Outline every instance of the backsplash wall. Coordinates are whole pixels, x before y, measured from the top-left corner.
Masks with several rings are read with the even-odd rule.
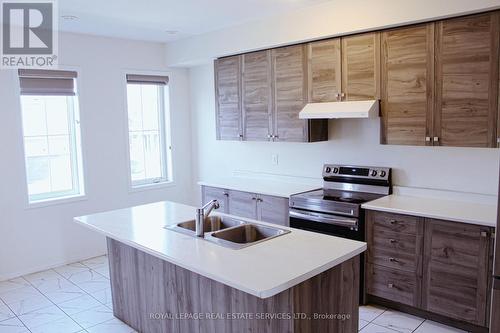
[[[329,120],[329,141],[316,143],[281,143],[216,141],[215,136],[215,109],[213,71],[213,66],[209,64],[191,68],[189,72],[192,126],[193,160],[197,162],[193,169],[194,186],[197,192],[196,181],[228,176],[240,171],[304,177],[320,178],[323,162],[344,164],[385,166],[394,168],[393,184],[401,186],[427,188],[496,195],[498,183],[499,149],[432,147],[394,146],[379,144],[380,130],[380,119],[357,119]],[[273,163],[273,154],[278,156],[278,164]]]

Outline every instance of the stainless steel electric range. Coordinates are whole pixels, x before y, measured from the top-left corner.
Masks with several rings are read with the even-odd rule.
[[[323,188],[290,196],[289,206],[290,226],[296,228],[361,241],[365,241],[365,215],[361,205],[367,202],[392,193],[391,169],[382,167],[350,166],[325,164],[323,168]],[[364,258],[361,258],[360,303],[362,301],[364,286]]]

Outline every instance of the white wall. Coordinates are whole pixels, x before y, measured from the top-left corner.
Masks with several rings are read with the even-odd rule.
[[[324,162],[347,164],[385,166],[394,168],[394,184],[402,186],[448,190],[496,195],[498,185],[499,149],[394,146],[379,144],[380,130],[379,120],[330,120],[330,141],[315,143],[285,143],[217,141],[215,130],[215,108],[212,65],[203,65],[189,69],[193,140],[193,160],[198,161],[197,168],[193,170],[193,179],[206,180],[219,176],[229,176],[236,172],[246,172],[319,178],[321,174],[322,166]],[[272,154],[278,154],[279,165],[272,165]]]
[[[500,8],[500,0],[347,0],[332,0],[332,1],[304,8],[299,10],[221,30],[212,32],[173,42],[167,45],[167,65],[190,66],[206,62],[217,57],[260,49],[301,42],[351,33],[423,21],[492,9]]]
[[[71,222],[74,216],[167,199],[188,203],[192,197],[187,189],[191,188],[190,124],[187,71],[179,68],[171,72],[170,77],[174,173],[175,187],[129,193],[128,188],[126,132],[127,117],[124,109],[125,97],[122,73],[123,69],[150,70],[165,70],[164,45],[160,44],[62,33],[60,41],[60,65],[79,67],[81,74],[79,79],[80,105],[84,159],[86,170],[86,184],[87,200],[40,208],[27,209],[22,138],[21,117],[14,71],[0,70],[0,173],[1,177],[0,194],[0,280],[105,253],[104,238]]]

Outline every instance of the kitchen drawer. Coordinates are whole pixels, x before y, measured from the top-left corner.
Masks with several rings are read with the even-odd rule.
[[[401,252],[401,253],[390,251],[380,248],[372,248],[368,253],[368,260],[370,263],[380,265],[389,268],[395,269],[402,270],[415,273],[417,268],[417,262],[416,258],[414,254]]]
[[[370,217],[370,221],[373,225],[375,235],[376,234],[385,231],[390,231],[409,234],[415,235],[417,232],[417,222],[419,221],[419,217],[406,215],[396,214],[383,212],[373,211],[369,212]]]
[[[369,245],[368,250],[368,261],[374,264],[400,269],[411,272],[416,272],[419,265],[419,258],[421,258],[421,243],[416,235],[407,234],[384,230],[376,230],[376,227],[374,232],[370,231],[367,236],[367,241]]]
[[[368,294],[386,299],[403,304],[416,307],[420,306],[420,283],[415,273],[383,267],[378,265],[368,264],[366,274],[367,282],[366,282]]]

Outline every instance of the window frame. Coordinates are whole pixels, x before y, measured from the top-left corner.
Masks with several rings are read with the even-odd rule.
[[[82,75],[79,67],[63,66],[59,66],[58,70],[65,70],[74,71],[78,74],[75,80],[75,94],[71,100],[71,112],[68,111],[69,137],[73,141],[70,145],[71,152],[72,176],[73,188],[78,181],[78,191],[68,191],[48,192],[54,195],[45,195],[41,194],[33,195],[29,195],[27,159],[25,141],[23,112],[21,99],[23,95],[21,93],[19,76],[16,70],[12,72],[16,86],[16,91],[18,98],[18,116],[20,127],[20,131],[24,168],[24,178],[26,193],[26,209],[36,208],[79,201],[87,200],[87,194],[86,192],[87,186],[86,182],[87,176],[82,136],[82,123],[80,111],[81,109],[81,97],[82,93],[80,83]],[[73,170],[75,166],[77,170]],[[74,147],[74,152],[71,147]]]
[[[171,115],[170,94],[170,82],[163,86],[156,86],[159,90],[158,96],[162,96],[159,100],[160,119],[159,124],[160,148],[163,178],[150,178],[139,180],[132,180],[131,152],[130,151],[130,128],[128,119],[129,115],[128,102],[128,88],[127,75],[153,75],[167,76],[171,78],[171,72],[124,70],[122,73],[123,80],[125,124],[126,152],[127,159],[128,185],[129,192],[134,192],[165,187],[170,187],[175,186],[173,174],[172,152],[171,123],[170,119]]]

